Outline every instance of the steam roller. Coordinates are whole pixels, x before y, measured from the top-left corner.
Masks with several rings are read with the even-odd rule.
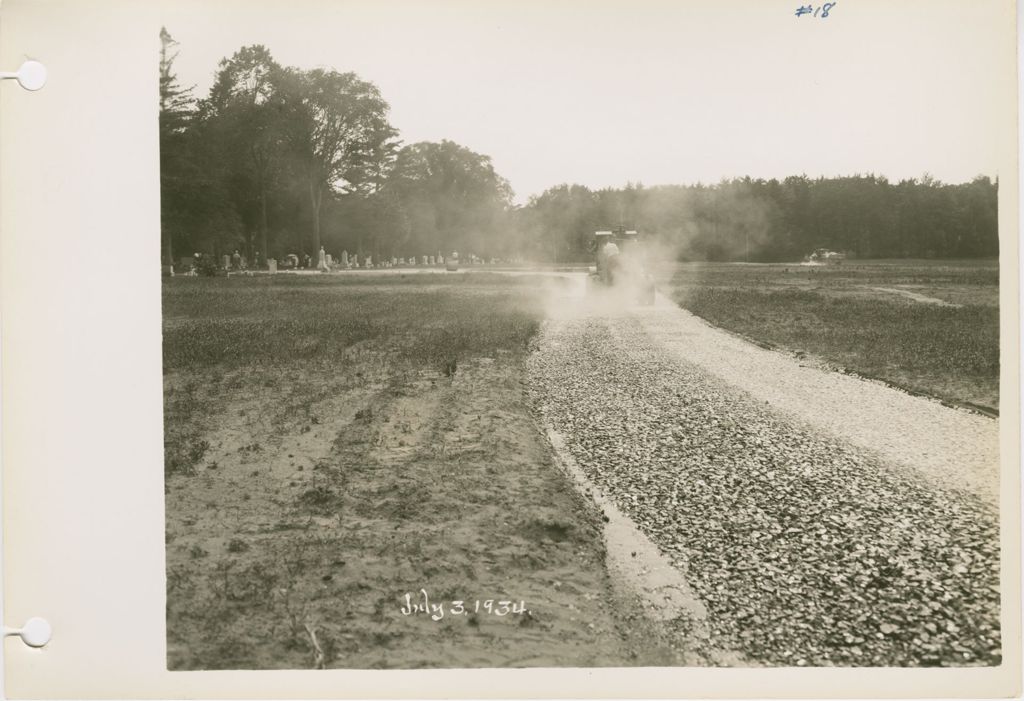
[[[647,266],[646,253],[638,232],[634,230],[627,230],[621,227],[610,231],[595,231],[593,249],[595,253],[595,264],[588,279],[588,288],[594,290],[601,288],[619,293],[623,299],[642,305],[653,305],[655,298],[655,285]]]

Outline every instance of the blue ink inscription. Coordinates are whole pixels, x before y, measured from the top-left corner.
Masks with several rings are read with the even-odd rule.
[[[800,17],[804,15],[811,15],[816,18],[827,18],[831,9],[838,3],[835,2],[829,2],[817,7],[810,5],[802,5],[798,7],[795,13],[795,16]]]

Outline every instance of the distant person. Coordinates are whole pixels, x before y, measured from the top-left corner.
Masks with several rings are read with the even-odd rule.
[[[614,269],[618,264],[618,260],[620,253],[618,246],[610,240],[602,246],[598,254],[597,263],[598,273],[603,283],[609,285],[614,283]]]
[[[241,270],[241,263],[242,263],[240,254],[238,250],[235,250],[232,256],[232,268],[235,270]]]

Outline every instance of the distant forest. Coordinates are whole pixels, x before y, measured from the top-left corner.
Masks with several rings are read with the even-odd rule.
[[[864,258],[895,257],[962,258],[997,256],[997,183],[982,175],[965,184],[943,184],[927,176],[893,183],[872,174],[837,178],[735,179],[714,184],[645,186],[592,190],[580,185],[558,185],[515,207],[509,183],[496,172],[490,158],[450,141],[403,144],[388,118],[389,106],[377,87],[352,73],[282,67],[263,46],[247,46],[221,61],[208,96],[198,99],[174,74],[175,41],[166,30],[161,31],[160,110],[162,257],[168,262],[200,252],[217,256],[239,250],[251,261],[328,251],[403,257],[458,251],[479,256],[561,262],[587,260],[593,231],[621,226],[639,230],[664,246],[665,255],[682,260],[792,261],[822,247]]]
[[[998,256],[997,185],[983,175],[966,184],[947,185],[926,177],[894,183],[873,175],[835,178],[789,177],[783,180],[735,179],[712,185],[630,186],[593,192],[579,185],[552,187],[518,212],[518,225],[529,241],[551,245],[551,255],[560,260],[572,260],[595,228],[610,228],[621,223],[656,237],[679,260],[744,261],[796,261],[820,247],[862,258],[969,258]]]

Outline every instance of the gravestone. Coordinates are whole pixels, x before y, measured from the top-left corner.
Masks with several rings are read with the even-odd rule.
[[[421,265],[425,266],[428,265],[428,260],[426,255],[422,255],[424,256],[421,256]]]
[[[373,267],[372,258],[373,257],[369,255],[365,257],[364,263],[364,267],[368,269]]]
[[[268,271],[272,274],[276,274],[277,270],[277,263],[276,259],[269,258],[267,262],[268,266]]]
[[[428,264],[431,266],[435,266],[435,257],[433,256],[429,256],[428,260]]]
[[[342,266],[346,268],[350,267],[349,254],[348,256],[347,250],[343,250],[341,258],[341,262]]]
[[[333,260],[331,254],[326,254],[325,259],[326,259],[326,263],[329,269],[333,265]]]
[[[225,253],[222,257],[222,263],[221,267],[226,270],[231,268],[231,257]]]

